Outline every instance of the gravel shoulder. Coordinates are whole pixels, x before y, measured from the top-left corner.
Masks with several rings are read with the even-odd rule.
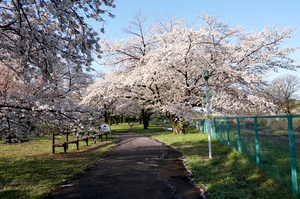
[[[187,171],[179,158],[182,154],[170,147],[156,140],[138,134],[128,133],[115,134],[118,138],[118,142],[114,148],[110,151],[90,169],[65,185],[59,188],[45,198],[95,198],[118,199],[156,199],[160,198],[165,199],[173,198],[196,199],[202,198],[200,191],[189,179]]]

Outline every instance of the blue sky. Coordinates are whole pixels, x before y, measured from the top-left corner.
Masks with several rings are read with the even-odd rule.
[[[201,23],[201,20],[196,17],[195,16],[201,12],[211,15],[218,16],[220,20],[228,22],[231,26],[240,26],[245,27],[247,31],[252,31],[261,30],[268,25],[280,27],[278,28],[289,26],[293,28],[299,29],[298,31],[294,33],[293,38],[286,40],[286,46],[291,47],[299,47],[300,45],[300,0],[184,0],[115,0],[116,8],[110,10],[117,17],[114,19],[107,18],[105,28],[105,33],[102,37],[122,39],[122,38],[126,38],[130,35],[123,33],[121,29],[128,26],[128,23],[137,11],[141,10],[143,15],[151,22],[156,16],[163,18],[168,14],[173,14],[181,18],[186,18],[189,23]],[[280,70],[280,74],[276,74],[276,76],[288,73],[300,76],[300,72],[299,68],[297,72],[284,70]],[[299,60],[300,60],[300,50],[290,56],[293,58]],[[94,69],[105,71],[99,64],[95,63],[93,65]],[[300,61],[296,63],[300,65]]]

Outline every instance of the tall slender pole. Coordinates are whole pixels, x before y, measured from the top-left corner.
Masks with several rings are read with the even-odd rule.
[[[208,71],[204,71],[204,75],[206,87],[206,105],[207,113],[208,129],[208,133],[209,149],[209,158],[212,158],[212,153],[211,136],[211,128],[210,111],[210,103],[208,93],[208,83],[209,73]]]

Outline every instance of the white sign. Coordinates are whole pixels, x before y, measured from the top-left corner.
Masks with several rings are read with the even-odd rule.
[[[111,135],[111,128],[109,124],[105,123],[102,123],[104,124],[101,124],[100,129],[101,132],[110,132]]]

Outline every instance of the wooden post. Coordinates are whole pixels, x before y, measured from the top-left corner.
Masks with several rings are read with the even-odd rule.
[[[76,145],[78,151],[79,149],[79,140],[77,140]]]
[[[68,139],[69,135],[68,137],[68,131],[66,131],[66,142],[68,142]],[[68,144],[66,144],[66,149],[68,149]]]
[[[52,149],[54,155],[55,153],[55,145],[54,147],[55,141],[55,133],[53,133],[52,142]]]
[[[65,142],[64,142],[63,147],[64,149],[64,153],[67,153],[67,148],[68,144]]]
[[[77,135],[77,140],[76,145],[78,151],[79,149],[79,135]]]

